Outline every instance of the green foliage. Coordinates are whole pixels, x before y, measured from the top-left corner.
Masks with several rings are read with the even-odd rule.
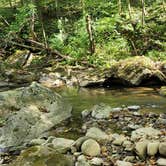
[[[24,28],[30,25],[30,19],[32,15],[33,12],[36,12],[36,8],[33,4],[29,4],[27,5],[26,5],[18,9],[18,11],[15,16],[15,21],[12,22],[8,28],[9,33],[17,33],[21,32]]]
[[[19,38],[23,39],[27,39],[31,38],[30,31],[30,26],[32,22],[32,16],[35,12],[35,32],[38,38],[38,42],[43,42],[43,26],[46,33],[46,38],[48,39],[49,47],[55,49],[64,54],[72,57],[73,61],[61,62],[66,63],[74,64],[77,62],[85,61],[98,66],[104,65],[108,67],[110,60],[114,59],[117,60],[124,59],[131,56],[138,55],[144,55],[153,58],[157,60],[161,59],[165,59],[166,45],[166,31],[165,33],[166,25],[165,7],[162,0],[149,0],[145,1],[146,12],[145,15],[145,24],[143,27],[141,23],[142,15],[142,6],[140,1],[130,0],[131,10],[131,18],[130,16],[128,6],[128,1],[122,0],[122,11],[120,14],[119,11],[118,0],[95,0],[97,1],[89,0],[81,0],[83,1],[73,0],[69,1],[63,0],[59,1],[51,0],[46,1],[42,0],[38,2],[28,0],[22,4],[20,0],[12,1],[12,6],[6,1],[0,3],[0,14],[10,23],[7,27],[3,19],[0,20],[0,35],[1,39],[11,40]],[[95,41],[96,51],[94,55],[90,55],[89,50],[89,40],[85,18],[88,13],[91,17],[92,21],[93,34]]]

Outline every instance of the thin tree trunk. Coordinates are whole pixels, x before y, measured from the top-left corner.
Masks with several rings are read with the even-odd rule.
[[[95,44],[93,34],[92,26],[91,21],[91,17],[88,15],[87,14],[86,21],[87,32],[89,36],[90,47],[90,51],[91,55],[95,53]]]
[[[121,0],[118,0],[118,4],[119,14],[120,16],[122,12],[122,4]]]
[[[166,11],[165,6],[165,0],[162,1],[164,11]]]
[[[145,22],[145,4],[144,0],[141,0],[142,6],[142,28],[144,26]]]
[[[9,0],[9,4],[12,9],[13,7],[12,2],[13,1]]]
[[[135,55],[138,56],[137,48],[136,47],[134,43],[131,39],[129,39],[133,48]]]
[[[37,36],[36,35],[34,27],[35,29],[35,9],[33,9],[31,19],[31,24],[30,22],[31,26],[30,24],[30,29],[32,37],[33,40],[37,40]],[[35,6],[35,2],[34,4],[33,0],[32,1],[32,2]]]
[[[128,1],[128,8],[130,19],[132,19],[131,8],[130,0],[126,0]]]

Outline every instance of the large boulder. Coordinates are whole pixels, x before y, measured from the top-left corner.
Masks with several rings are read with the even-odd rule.
[[[135,56],[137,57],[132,57],[127,59],[118,61],[111,65],[111,69],[108,73],[107,71],[107,78],[104,83],[105,86],[117,85],[118,84],[130,86],[148,85],[161,84],[165,84],[166,82],[166,78],[165,74],[161,71],[160,66],[147,57],[141,56]]]
[[[66,103],[60,95],[34,82],[28,87],[25,87],[14,90],[3,92],[0,93],[0,109],[1,115],[5,116],[5,122],[4,126],[0,128],[0,148],[20,146],[38,137],[53,127],[57,124],[70,117],[72,108],[69,104]]]
[[[74,161],[72,157],[55,152],[54,150],[45,146],[34,146],[22,152],[20,156],[13,162],[8,166],[51,166],[55,165],[60,166],[74,166]]]

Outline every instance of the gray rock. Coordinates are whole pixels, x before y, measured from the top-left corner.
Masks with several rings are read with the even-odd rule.
[[[127,140],[126,139],[123,143],[123,147],[124,147],[126,151],[132,151],[134,148],[134,146],[132,142]]]
[[[112,108],[112,112],[119,112],[123,110],[123,108],[119,107],[115,107],[117,108]]]
[[[102,103],[98,105],[95,105],[92,109],[92,114],[91,114],[93,118],[100,119],[106,119],[110,117],[110,112],[111,114],[112,108],[111,107]]]
[[[163,118],[159,118],[157,121],[157,123],[161,124],[166,125],[166,119]]]
[[[75,143],[71,146],[77,147],[75,148],[79,151],[81,148],[81,146],[83,143],[84,142],[90,138],[86,136],[84,136],[79,138],[74,142]]]
[[[164,158],[159,158],[157,161],[157,166],[166,166],[166,159]]]
[[[84,155],[80,155],[78,158],[76,163],[75,166],[91,166]]]
[[[147,153],[149,156],[153,156],[157,154],[159,147],[159,142],[149,142],[147,146]]]
[[[127,110],[134,111],[138,111],[141,107],[137,105],[134,105],[126,107],[129,109]]]
[[[103,164],[103,160],[100,158],[94,157],[90,162],[91,164],[97,166],[101,166]]]
[[[123,144],[123,143],[126,139],[126,137],[122,135],[120,135],[116,138],[115,139],[112,143],[115,145],[118,145],[119,146]]]
[[[86,110],[82,111],[81,116],[82,114],[82,118],[86,118],[87,117],[91,114],[91,110],[85,109]]]
[[[0,109],[4,113],[5,111],[6,118],[6,122],[4,126],[0,128],[0,147],[20,146],[31,141],[32,140],[37,138],[45,132],[47,131],[57,124],[70,117],[72,108],[71,106],[64,102],[63,98],[58,94],[36,83],[32,83],[29,87],[19,88],[19,89],[3,92],[0,93]]]
[[[162,142],[164,143],[160,143],[159,146],[159,152],[162,156],[166,157],[166,142]]]
[[[132,132],[131,137],[132,140],[134,141],[145,138],[151,138],[149,139],[156,138],[154,139],[158,138],[161,133],[160,131],[155,129],[151,127],[147,127],[143,128],[140,128]]]
[[[131,166],[133,165],[129,162],[117,160],[116,165],[119,166]]]
[[[82,144],[81,149],[82,153],[89,156],[93,156],[92,157],[100,155],[100,150],[101,152],[100,146],[96,141],[92,139],[89,139],[87,140]]]
[[[70,150],[72,145],[74,142],[74,140],[61,138],[56,138],[52,141],[53,147],[57,152],[61,153],[65,153],[69,150]]]
[[[141,159],[145,159],[147,151],[148,140],[147,142],[147,140],[143,140],[145,141],[137,142],[135,146],[135,150],[137,154]]]
[[[104,140],[109,140],[109,134],[108,136],[105,132],[98,128],[94,127],[93,127],[89,129],[88,130],[86,134],[86,136],[94,139],[99,141]]]

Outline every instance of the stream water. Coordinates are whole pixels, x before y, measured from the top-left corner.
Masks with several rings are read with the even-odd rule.
[[[58,134],[57,130],[55,136],[64,136],[70,138],[76,138],[80,136],[81,135],[78,131],[77,129],[80,129],[82,124],[81,116],[81,112],[85,109],[91,108],[92,106],[96,104],[103,103],[107,104],[113,107],[119,107],[124,106],[137,105],[141,106],[141,112],[145,112],[166,113],[166,98],[162,97],[158,92],[159,88],[155,87],[138,87],[136,88],[126,88],[104,89],[88,89],[80,88],[82,89],[71,88],[55,89],[55,91],[61,94],[64,98],[70,102],[73,107],[73,119],[71,123],[67,124],[68,128],[67,126],[66,132],[59,132]]]

